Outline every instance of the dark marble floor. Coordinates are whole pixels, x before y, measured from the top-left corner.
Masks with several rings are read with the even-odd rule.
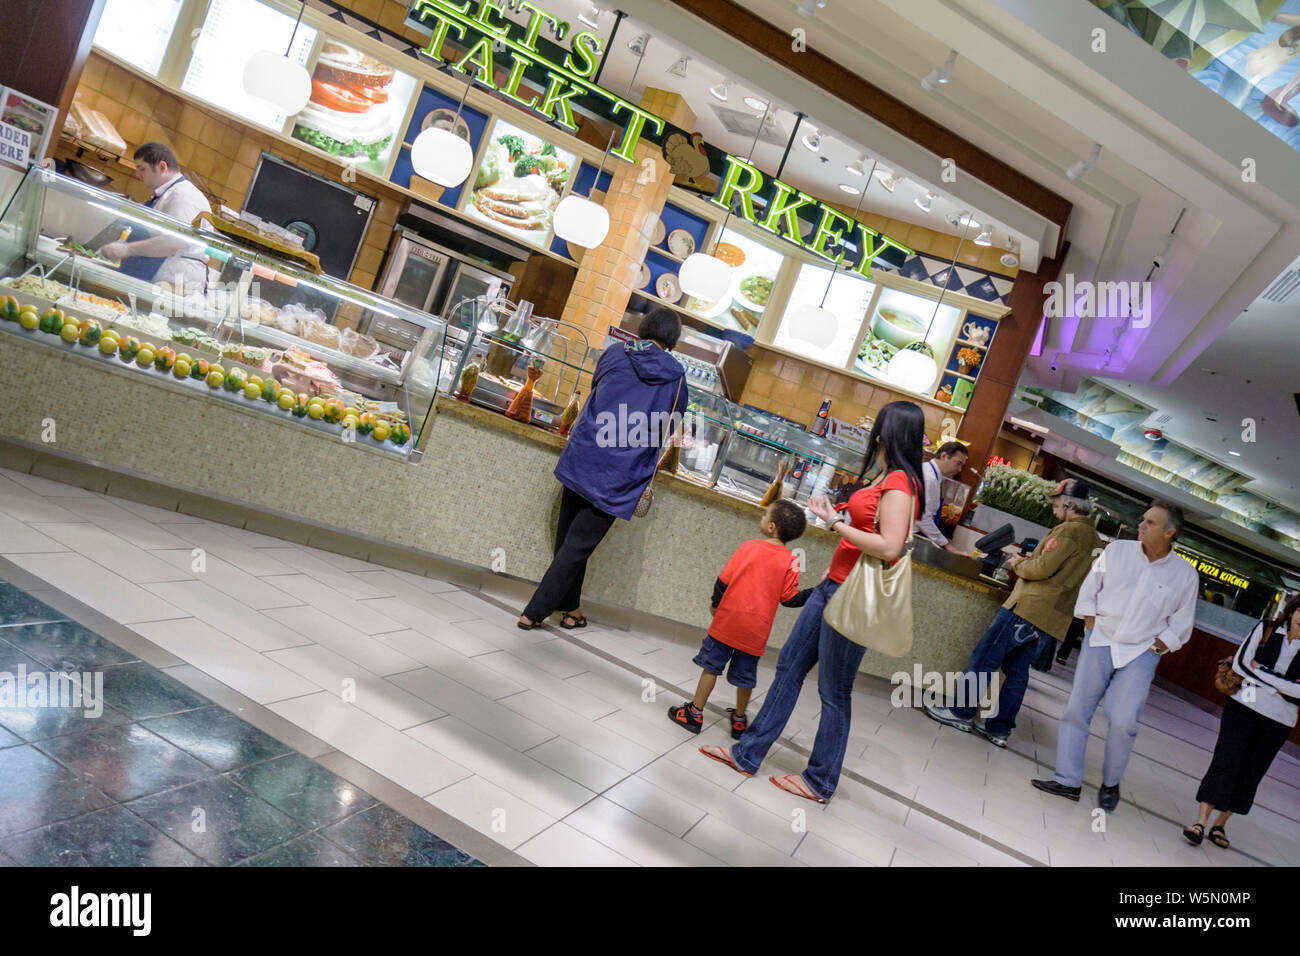
[[[10,584],[0,580],[0,865],[51,866],[479,866],[483,865],[333,773]],[[103,706],[54,707],[34,697],[30,679],[24,692],[17,679],[24,665],[28,675],[61,672],[102,673]]]

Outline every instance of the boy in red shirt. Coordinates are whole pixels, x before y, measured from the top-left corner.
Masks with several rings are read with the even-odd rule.
[[[719,676],[726,667],[728,682],[737,688],[736,707],[730,710],[732,738],[739,739],[747,725],[746,708],[756,682],[758,661],[764,652],[778,604],[790,607],[803,606],[812,590],[799,591],[799,562],[786,546],[805,532],[806,520],[803,510],[791,500],[778,500],[766,509],[758,527],[764,538],[746,541],[732,555],[716,581],[712,601],[715,616],[694,663],[702,668],[694,700],[669,709],[668,718],[696,735],[702,730],[703,710]]]

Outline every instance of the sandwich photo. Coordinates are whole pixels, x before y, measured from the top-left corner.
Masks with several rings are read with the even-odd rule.
[[[381,170],[397,131],[413,81],[390,66],[340,41],[326,37],[312,76],[310,101],[296,117],[292,136],[341,159],[363,158]]]
[[[568,181],[575,157],[509,124],[498,122],[476,174],[468,212],[483,220],[518,231],[535,245],[543,244],[550,228],[553,214]]]

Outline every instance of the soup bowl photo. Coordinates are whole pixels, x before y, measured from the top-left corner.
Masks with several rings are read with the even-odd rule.
[[[912,314],[888,307],[883,307],[878,309],[872,323],[872,330],[875,337],[901,349],[914,342],[920,340],[925,331],[925,326],[921,319]]]

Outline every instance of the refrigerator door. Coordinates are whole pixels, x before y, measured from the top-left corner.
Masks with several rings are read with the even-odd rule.
[[[450,260],[448,255],[421,242],[408,235],[404,235],[396,240],[384,278],[381,294],[425,312],[432,312],[431,304],[441,284],[442,278]]]
[[[507,274],[501,274],[463,262],[456,262],[455,268],[448,292],[435,314],[447,315],[463,298],[508,296],[515,278]]]

